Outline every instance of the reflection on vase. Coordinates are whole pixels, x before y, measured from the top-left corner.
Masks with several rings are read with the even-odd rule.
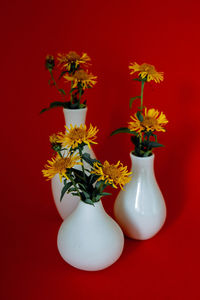
[[[164,223],[166,218],[166,208],[165,203],[154,174],[154,154],[149,157],[137,157],[131,153],[132,169],[133,176],[131,181],[125,186],[125,190],[120,192],[115,202],[114,209],[114,214],[117,221],[123,230],[126,236],[134,239],[143,240],[151,238],[160,230]]]

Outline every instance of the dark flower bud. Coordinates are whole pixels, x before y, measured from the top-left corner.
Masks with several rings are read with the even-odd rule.
[[[45,61],[45,65],[46,69],[51,70],[53,69],[55,65],[55,61],[53,56],[51,55],[47,55]]]

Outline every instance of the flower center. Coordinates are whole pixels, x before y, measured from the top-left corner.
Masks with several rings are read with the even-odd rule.
[[[155,119],[147,116],[145,117],[144,118],[144,119],[141,123],[142,126],[146,128],[149,127],[155,127],[158,123],[159,122]]]
[[[68,53],[67,58],[68,60],[72,62],[80,59],[80,57],[76,52],[72,51]]]
[[[74,140],[78,140],[83,139],[86,133],[85,130],[84,130],[80,128],[74,128],[74,130],[73,128],[69,134],[70,139]]]
[[[59,171],[62,170],[67,169],[65,168],[69,167],[69,159],[64,159],[60,158],[62,159],[57,160],[54,165],[54,168]]]
[[[155,71],[155,67],[152,65],[147,64],[143,64],[143,71],[144,71],[148,73],[153,73]]]
[[[76,77],[76,79],[81,81],[82,80],[88,80],[89,78],[87,73],[83,70],[79,70],[75,72],[74,77],[75,79]]]
[[[120,170],[114,166],[110,165],[112,166],[104,166],[103,169],[103,173],[107,176],[113,179],[114,180],[118,179],[121,175]]]

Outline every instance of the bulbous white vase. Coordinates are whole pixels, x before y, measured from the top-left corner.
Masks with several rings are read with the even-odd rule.
[[[126,236],[134,239],[145,240],[152,237],[160,230],[164,223],[166,218],[166,208],[164,199],[155,178],[154,171],[154,154],[149,157],[137,157],[131,153],[132,169],[133,176],[130,182],[124,187],[124,191],[120,191],[114,205],[114,214],[117,221],[123,230]]]
[[[101,201],[97,202],[93,206],[80,201],[79,204],[69,217],[64,220],[58,232],[57,244],[60,254],[65,261],[76,268],[89,271],[97,271],[106,268],[114,263],[120,256],[122,252],[124,244],[124,237],[122,231],[118,225],[105,211],[102,205]]]
[[[63,187],[63,182],[60,182],[59,176],[58,174],[53,177],[53,178],[51,182],[52,186],[52,191],[55,204],[58,211],[62,219],[64,219],[69,215],[72,213],[72,212],[77,206],[79,202],[79,197],[67,194],[66,192],[61,202],[60,199],[61,191]],[[67,127],[70,127],[70,124],[79,126],[82,124],[85,124],[86,115],[87,111],[87,106],[86,108],[80,109],[63,109],[65,118],[65,122]],[[92,158],[95,158],[95,154],[91,148],[90,150],[88,146],[85,146],[83,152],[86,152],[90,154]],[[91,167],[87,164],[84,165],[88,168],[90,168]],[[77,169],[81,169],[81,166],[76,166]]]

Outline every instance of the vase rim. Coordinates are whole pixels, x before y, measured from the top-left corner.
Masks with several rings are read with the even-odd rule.
[[[63,108],[63,110],[73,111],[86,110],[87,108],[87,106],[83,108],[74,108],[76,109],[68,108]]]
[[[153,152],[152,155],[147,157],[140,157],[135,155],[131,152],[130,151],[130,156],[135,158],[139,160],[145,160],[143,159],[149,160],[154,159],[155,156]]]

